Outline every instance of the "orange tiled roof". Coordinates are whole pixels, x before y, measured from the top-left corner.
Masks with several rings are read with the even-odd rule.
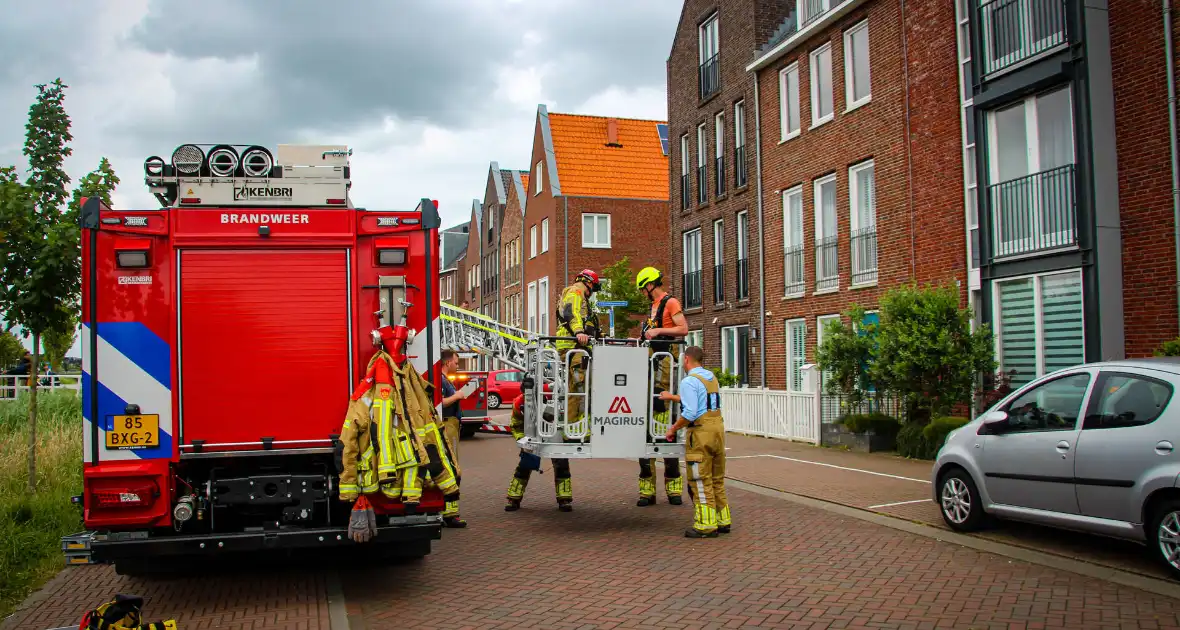
[[[663,155],[657,125],[664,122],[617,118],[619,147],[607,147],[607,117],[588,116],[550,113],[549,120],[562,195],[576,196],[653,199],[669,200],[668,156]]]
[[[530,176],[528,173],[522,172],[520,175],[522,182],[523,186],[522,187],[527,199],[529,188],[529,184]]]

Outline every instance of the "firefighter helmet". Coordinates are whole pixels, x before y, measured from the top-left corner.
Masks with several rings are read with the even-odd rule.
[[[660,286],[662,282],[662,273],[654,267],[649,266],[641,270],[638,274],[636,280],[636,285],[637,289],[642,289],[649,285],[656,286]]]
[[[590,287],[591,292],[596,292],[602,289],[598,274],[594,271],[589,269],[583,269],[575,278],[575,282],[583,281]]]

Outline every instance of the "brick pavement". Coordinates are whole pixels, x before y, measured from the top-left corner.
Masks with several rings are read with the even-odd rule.
[[[293,569],[278,562],[256,568],[239,564],[200,570],[185,576],[130,578],[116,575],[112,566],[98,565],[67,568],[0,625],[2,629],[44,630],[68,626],[77,627],[84,612],[121,593],[145,596],[145,614],[151,620],[175,618],[181,630],[225,629],[230,630],[330,630],[324,573],[301,567]]]
[[[691,541],[679,535],[692,516],[689,506],[635,507],[637,465],[628,461],[572,462],[576,511],[566,515],[555,510],[551,472],[532,478],[522,511],[507,514],[501,509],[516,453],[509,439],[489,436],[463,442],[463,513],[471,525],[467,530],[447,530],[432,556],[423,563],[365,570],[344,577],[345,595],[367,630],[390,628],[664,628],[783,627],[820,628],[1180,628],[1180,601],[1053,569],[1007,559],[737,489],[729,492],[735,512],[735,533],[717,540]]]
[[[909,460],[887,453],[856,453],[777,440],[729,434],[726,439],[731,459],[727,471],[730,477],[765,487],[877,512],[943,529],[947,528],[930,493],[930,462]],[[1168,573],[1151,558],[1144,547],[1136,543],[1020,523],[1006,522],[992,529],[975,534],[981,538],[1024,547],[1152,577],[1168,579]],[[835,468],[829,466],[866,470],[918,480],[902,480]],[[791,460],[803,460],[831,465],[824,466]],[[752,455],[771,455],[776,457],[749,457]],[[899,505],[888,504],[921,501]]]

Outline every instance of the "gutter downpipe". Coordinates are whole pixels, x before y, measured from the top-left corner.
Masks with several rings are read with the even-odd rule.
[[[763,388],[767,388],[766,371],[766,338],[765,267],[764,244],[763,199],[762,185],[760,115],[758,70],[753,70],[755,124],[756,192],[757,196],[756,207],[758,227],[759,253],[759,306],[759,343],[760,383]]]
[[[1177,290],[1178,324],[1180,324],[1180,148],[1178,150],[1177,131],[1176,93],[1174,59],[1172,35],[1172,15],[1171,0],[1162,0],[1162,7],[1166,61],[1167,81],[1169,135],[1171,168],[1172,200],[1173,206],[1175,262],[1177,277],[1176,286]]]

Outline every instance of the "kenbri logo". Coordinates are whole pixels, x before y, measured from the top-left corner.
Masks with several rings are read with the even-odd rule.
[[[291,198],[293,195],[293,188],[289,187],[234,187],[233,192],[233,197],[235,201],[251,199],[252,198]]]
[[[248,224],[263,225],[286,224],[309,224],[309,214],[303,214],[285,213],[277,214],[234,214],[222,213],[220,221],[223,224]]]

